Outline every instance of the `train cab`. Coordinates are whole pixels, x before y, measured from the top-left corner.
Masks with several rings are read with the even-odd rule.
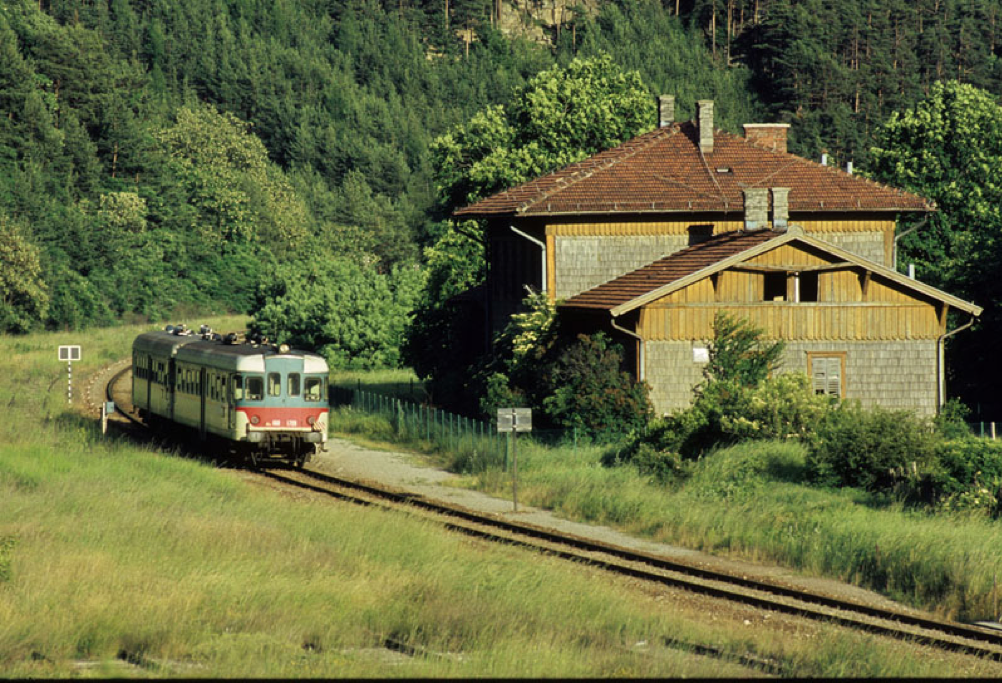
[[[329,411],[328,396],[328,365],[321,355],[309,352],[292,350],[284,345],[238,341],[234,335],[223,337],[209,333],[202,335],[165,331],[141,334],[134,344],[133,376],[135,405],[143,408],[148,422],[174,424],[195,432],[201,440],[222,439],[231,452],[248,458],[256,465],[263,461],[277,459],[301,466],[326,444]]]

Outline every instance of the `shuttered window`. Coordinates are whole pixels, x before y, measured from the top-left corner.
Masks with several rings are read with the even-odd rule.
[[[809,356],[810,372],[814,393],[828,395],[843,398],[844,362],[845,356],[841,355],[813,355]]]

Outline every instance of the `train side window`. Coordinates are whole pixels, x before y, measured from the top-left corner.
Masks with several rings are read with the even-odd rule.
[[[267,387],[269,396],[279,396],[281,392],[281,375],[278,373],[267,373]]]
[[[243,381],[243,377],[239,374],[233,376],[232,381],[233,400],[237,401],[242,400],[244,396]]]
[[[288,376],[288,396],[299,396],[300,392],[300,373],[290,373]]]
[[[246,396],[248,400],[261,400],[263,397],[263,378],[259,375],[252,375],[247,377],[246,382]]]
[[[317,401],[321,400],[323,384],[323,379],[320,377],[313,377],[309,376],[305,378],[304,389],[304,399],[307,401]]]

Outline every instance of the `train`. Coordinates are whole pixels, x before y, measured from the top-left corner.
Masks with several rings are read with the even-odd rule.
[[[301,467],[326,446],[329,411],[328,390],[329,368],[323,356],[270,343],[262,337],[218,334],[202,325],[197,333],[183,325],[167,325],[164,330],[137,335],[132,348],[132,403],[146,424],[165,431],[184,431],[200,440],[224,446],[230,456],[246,460],[255,468],[273,462]]]

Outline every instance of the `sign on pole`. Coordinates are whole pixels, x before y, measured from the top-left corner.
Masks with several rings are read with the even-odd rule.
[[[512,473],[513,495],[513,510],[517,513],[517,432],[530,432],[532,428],[531,409],[527,408],[499,408],[497,415],[497,428],[499,433],[507,432],[512,434],[512,446],[513,466]]]
[[[498,432],[530,432],[532,429],[532,413],[530,408],[500,408],[497,414],[497,422]]]
[[[58,360],[67,362],[68,384],[67,397],[68,395],[68,404],[72,404],[72,362],[81,360],[81,347],[78,345],[63,345],[58,347]]]
[[[68,361],[66,362],[79,361],[81,358],[81,347],[78,345],[64,345],[58,347],[58,356],[60,361]]]

